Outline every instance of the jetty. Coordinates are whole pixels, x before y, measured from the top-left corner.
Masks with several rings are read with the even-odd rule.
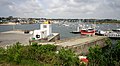
[[[109,30],[105,30],[107,31],[100,30],[99,32],[99,30],[94,34],[101,36],[105,36],[112,39],[120,39],[120,34],[119,30],[113,30],[115,31]]]
[[[97,45],[101,47],[105,47],[106,45],[105,41],[108,39],[106,36],[94,36],[90,37],[81,38],[74,40],[70,41],[72,40],[68,41],[70,40],[63,42],[59,43],[56,45],[60,47],[58,48],[59,50],[61,46],[61,48],[70,49],[76,53],[77,55],[84,54],[85,55],[89,53],[89,51],[88,51],[90,47],[95,47],[93,46]]]
[[[110,38],[119,39],[120,39],[120,33],[109,33],[104,36],[106,36]]]

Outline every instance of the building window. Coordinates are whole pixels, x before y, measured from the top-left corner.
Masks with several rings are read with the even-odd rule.
[[[47,28],[47,25],[43,25],[43,28]]]

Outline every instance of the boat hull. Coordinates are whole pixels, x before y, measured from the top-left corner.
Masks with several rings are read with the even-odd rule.
[[[120,32],[120,30],[111,30],[115,32]]]
[[[82,32],[78,31],[73,31],[69,33],[77,34],[80,34]]]
[[[85,35],[90,34],[95,34],[95,30],[88,31],[84,30],[79,31],[82,33],[80,34],[87,34]]]

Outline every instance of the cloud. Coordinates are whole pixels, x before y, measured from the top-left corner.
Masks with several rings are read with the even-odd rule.
[[[13,2],[9,2],[9,0],[0,0],[0,16],[7,16],[11,14],[14,15],[10,9],[9,8],[10,5],[13,5]]]
[[[52,0],[53,3],[48,4],[52,6],[48,6],[50,7],[48,9],[49,13],[55,14],[54,13],[58,16],[61,16],[62,15],[66,17],[70,17],[74,16],[72,17],[77,16],[81,16],[82,13],[87,14],[92,14],[92,12],[94,12],[99,5],[100,4],[93,3],[95,4],[91,3],[88,4],[84,2],[79,0],[79,2],[78,2],[75,0],[65,0],[67,1],[63,0],[59,0],[55,1],[57,0]]]
[[[25,0],[27,1],[23,1],[25,2],[20,4],[18,3],[13,4],[15,5],[10,5],[9,7],[13,12],[14,10],[14,14],[15,12],[17,16],[28,17],[28,16],[31,17],[37,17],[43,12],[42,7],[42,5],[37,1],[39,0]],[[18,6],[18,4],[19,4],[19,5]]]
[[[2,6],[4,7],[0,7],[3,10],[0,13],[1,17],[3,15],[7,16],[5,15],[11,15],[23,17],[39,17],[56,18],[118,18],[119,20],[120,16],[120,0],[0,0],[0,6]]]

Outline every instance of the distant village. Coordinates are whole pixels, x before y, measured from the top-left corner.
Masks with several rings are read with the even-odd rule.
[[[101,23],[104,22],[116,22],[120,23],[120,21],[116,19],[54,19],[40,18],[23,18],[17,17],[10,16],[6,17],[0,17],[0,24],[9,24],[7,23],[12,24],[27,24],[40,23],[45,22],[43,21],[48,20],[54,23],[59,22],[67,22],[65,21],[70,22],[80,22],[78,21],[85,22],[92,22],[90,23],[97,22]]]

